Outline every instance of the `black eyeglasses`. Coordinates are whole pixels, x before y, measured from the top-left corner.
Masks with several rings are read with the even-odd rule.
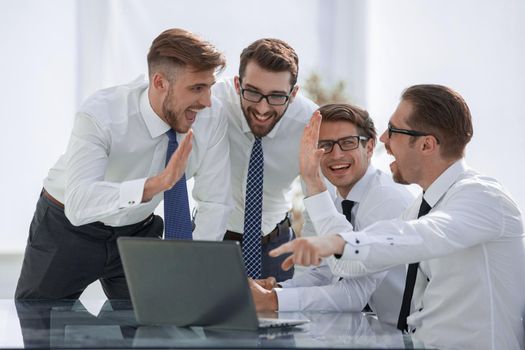
[[[440,143],[439,139],[434,135],[429,133],[413,130],[396,128],[391,125],[391,123],[388,123],[388,135],[389,139],[391,138],[392,134],[393,133],[397,133],[411,136],[415,137],[430,136],[434,136],[436,139],[438,144]]]
[[[259,103],[264,97],[269,105],[277,106],[281,106],[287,103],[290,97],[290,94],[286,95],[284,94],[272,94],[264,95],[257,91],[249,89],[244,89],[241,85],[240,91],[241,89],[241,94],[244,99],[251,102]],[[293,90],[293,85],[290,92]],[[239,82],[242,84],[242,81]]]
[[[323,149],[325,154],[332,151],[335,144],[338,144],[342,151],[347,151],[355,149],[359,147],[359,141],[366,141],[370,138],[363,136],[348,136],[335,140],[320,140],[318,143],[318,149]]]

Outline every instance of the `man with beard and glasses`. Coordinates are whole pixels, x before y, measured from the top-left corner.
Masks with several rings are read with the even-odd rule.
[[[302,133],[312,114],[318,108],[313,102],[298,94],[297,78],[298,74],[298,57],[293,48],[282,40],[265,38],[254,42],[243,50],[240,56],[239,75],[229,80],[218,82],[212,92],[222,103],[227,115],[232,175],[233,210],[230,216],[224,239],[241,241],[244,259],[248,275],[253,278],[264,278],[272,276],[281,281],[292,277],[294,271],[284,271],[280,268],[281,260],[269,258],[268,251],[294,238],[294,233],[291,229],[288,214],[292,206],[292,183],[299,174],[299,146]]]
[[[50,170],[43,187],[31,225],[23,264],[15,295],[16,299],[77,299],[90,283],[99,280],[107,297],[111,299],[130,298],[115,240],[120,236],[163,237],[163,220],[152,213],[164,197],[165,205],[165,237],[170,238],[191,238],[192,230],[186,186],[186,178],[194,177],[193,195],[199,208],[199,215],[195,220],[194,238],[198,239],[213,231],[224,233],[228,213],[231,208],[230,185],[229,143],[226,132],[227,126],[220,104],[211,97],[211,88],[215,81],[215,74],[225,66],[224,56],[209,43],[183,29],[169,29],[160,34],[153,42],[147,57],[149,76],[149,83],[141,77],[128,84],[109,88],[97,92],[82,105],[76,117],[67,151]]]
[[[439,85],[415,85],[405,90],[386,130],[380,138],[387,150],[395,159],[390,166],[395,182],[419,185],[423,191],[414,204],[407,209],[399,219],[381,221],[359,231],[301,239],[282,246],[270,254],[293,253],[284,263],[284,268],[297,264],[319,264],[321,257],[327,257],[333,273],[340,276],[360,276],[381,271],[398,264],[409,264],[402,304],[399,315],[397,327],[423,343],[425,347],[455,349],[523,349],[524,330],[522,320],[525,309],[525,238],[521,211],[507,191],[494,179],[480,174],[469,167],[464,158],[466,145],[472,139],[473,129],[470,111],[464,99],[452,89]],[[312,149],[311,166],[317,170],[322,151]],[[318,180],[318,192],[323,193],[323,182]],[[318,135],[314,132],[310,136],[316,141]]]

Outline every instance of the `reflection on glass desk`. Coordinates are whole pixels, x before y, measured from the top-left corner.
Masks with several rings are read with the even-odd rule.
[[[393,326],[380,323],[375,317],[361,313],[276,313],[275,317],[291,318],[306,317],[312,322],[298,327],[261,330],[256,332],[212,330],[200,327],[150,326],[140,325],[136,322],[130,301],[86,301],[72,300],[50,301],[26,301],[0,300],[0,348],[5,349],[30,348],[34,349],[55,348],[88,348],[95,349],[124,348],[269,348],[277,349],[282,348],[314,349],[319,348],[405,348],[405,346],[420,346],[412,343],[410,337],[404,336]]]

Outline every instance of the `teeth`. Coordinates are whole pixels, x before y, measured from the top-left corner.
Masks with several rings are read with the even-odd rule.
[[[336,170],[342,169],[349,168],[350,165],[349,164],[345,164],[343,165],[335,165],[331,166],[331,169]]]
[[[265,116],[254,114],[253,115],[256,119],[260,121],[264,121],[268,120],[271,116]]]

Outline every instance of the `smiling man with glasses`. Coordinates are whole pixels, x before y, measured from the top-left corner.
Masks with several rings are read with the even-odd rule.
[[[272,259],[267,255],[268,251],[296,237],[290,227],[289,213],[292,207],[292,183],[299,174],[299,143],[303,130],[317,106],[311,101],[298,93],[298,57],[293,48],[282,40],[265,38],[255,41],[243,50],[240,57],[239,76],[219,82],[214,86],[213,94],[221,101],[228,118],[228,130],[232,175],[233,209],[224,239],[241,241],[249,277],[258,278],[272,276],[280,281],[290,278],[294,271],[283,271],[280,267],[281,258]],[[313,233],[313,227],[307,223],[304,229]]]

